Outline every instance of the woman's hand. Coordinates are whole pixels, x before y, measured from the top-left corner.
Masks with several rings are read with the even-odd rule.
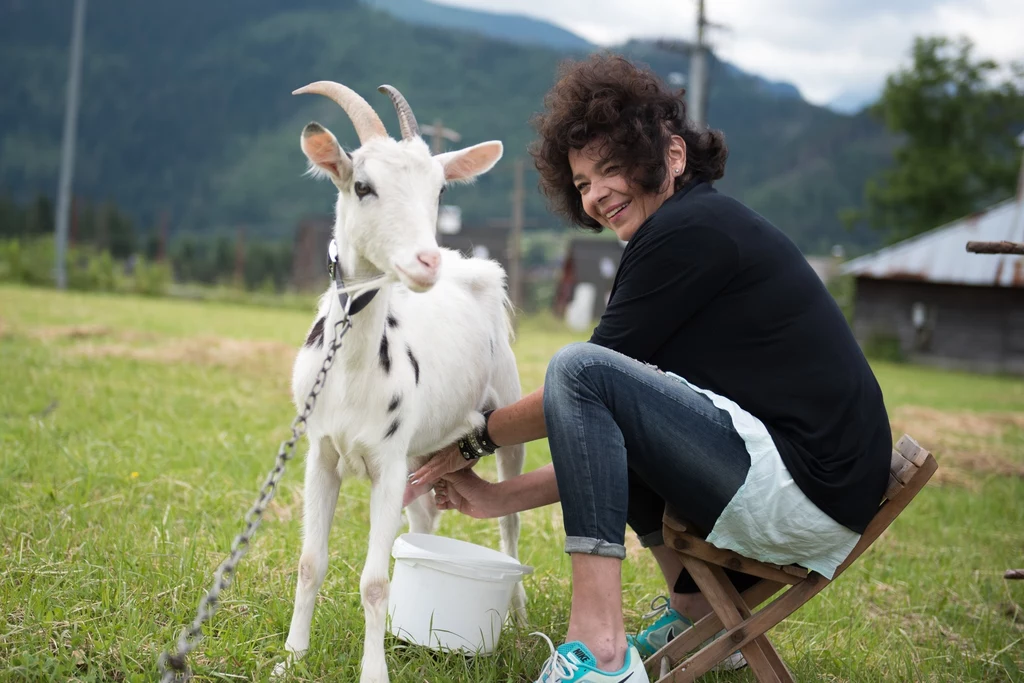
[[[409,479],[403,499],[403,508],[427,492],[440,480],[447,475],[473,466],[478,461],[474,460],[466,460],[461,454],[457,445],[452,444],[434,453],[426,463],[413,473],[409,475]]]
[[[483,479],[469,469],[448,474],[434,485],[435,504],[440,510],[457,510],[463,514],[476,518],[490,518],[502,516],[509,513],[504,507],[500,493],[500,484],[494,484]]]

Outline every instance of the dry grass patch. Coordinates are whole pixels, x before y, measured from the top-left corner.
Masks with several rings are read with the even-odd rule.
[[[72,341],[108,337],[114,334],[113,329],[108,326],[100,325],[70,325],[68,326],[55,326],[34,328],[31,332],[31,336],[44,342],[65,341]],[[122,333],[126,335],[131,333]]]
[[[123,343],[89,343],[76,345],[70,349],[70,353],[91,358],[104,357],[128,358],[172,364],[211,365],[237,367],[255,364],[263,370],[269,370],[276,373],[287,373],[291,367],[296,351],[294,347],[279,342],[242,340],[213,337],[196,338],[168,341],[150,346],[140,346]]]
[[[128,330],[117,330],[101,325],[73,325],[67,326],[42,327],[31,330],[30,336],[47,344],[64,343],[66,354],[89,358],[124,358],[169,364],[210,365],[230,367],[255,366],[263,372],[272,372],[285,376],[289,374],[297,349],[291,345],[274,341],[236,339],[216,336],[204,336],[185,338],[173,338],[151,333]],[[0,332],[5,329],[0,323]]]
[[[1007,476],[1024,478],[1024,463],[1013,443],[1012,432],[1024,430],[1024,414],[1004,412],[945,411],[919,406],[904,406],[895,409],[890,417],[894,435],[908,433],[926,448],[935,454],[940,466],[933,481],[963,486],[975,490],[978,486],[977,476]]]

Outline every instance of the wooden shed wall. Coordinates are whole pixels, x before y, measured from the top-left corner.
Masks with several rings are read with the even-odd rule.
[[[300,291],[309,291],[320,290],[328,286],[330,280],[327,270],[327,263],[328,246],[333,234],[333,223],[330,218],[311,218],[301,221],[295,231],[293,247],[292,286]]]
[[[982,287],[936,284],[927,282],[858,278],[854,306],[854,333],[861,345],[868,344],[874,335],[897,337],[902,352],[912,360],[944,366],[989,372],[1024,374],[1024,288]],[[916,303],[924,304],[925,323],[919,330],[913,323],[913,310]]]

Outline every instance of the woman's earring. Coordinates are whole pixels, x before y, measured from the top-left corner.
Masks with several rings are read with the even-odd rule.
[[[674,169],[674,172],[677,176],[680,172],[680,170],[679,168],[675,168],[677,169]]]

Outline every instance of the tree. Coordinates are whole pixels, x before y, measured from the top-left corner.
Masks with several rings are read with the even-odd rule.
[[[974,58],[974,45],[967,37],[954,41],[941,37],[918,38],[912,48],[913,65],[889,76],[880,99],[869,111],[903,140],[894,153],[894,164],[865,184],[865,209],[848,216],[866,220],[872,228],[886,232],[889,241],[896,241],[947,223],[1014,194],[1020,156],[1015,139],[1024,127],[1024,64],[1014,63],[1003,69],[992,60]]]
[[[26,211],[25,234],[29,237],[53,235],[55,230],[55,217],[53,204],[46,195],[39,194]]]
[[[110,214],[109,231],[109,249],[114,258],[124,259],[135,253],[137,246],[134,224],[128,216],[115,208]]]
[[[24,230],[25,217],[24,212],[18,204],[6,194],[0,195],[0,239],[4,238],[21,237]]]

